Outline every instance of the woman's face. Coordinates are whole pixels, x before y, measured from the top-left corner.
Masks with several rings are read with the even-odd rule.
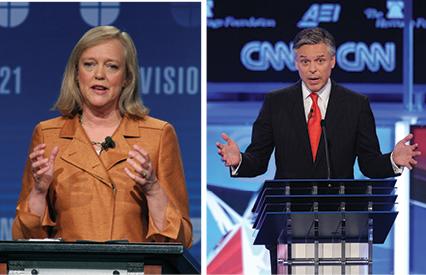
[[[78,81],[80,90],[84,99],[83,108],[88,107],[100,111],[105,111],[118,110],[118,101],[122,90],[125,85],[126,76],[124,48],[120,41],[116,39],[111,39],[89,48],[84,51],[80,57],[78,65]]]

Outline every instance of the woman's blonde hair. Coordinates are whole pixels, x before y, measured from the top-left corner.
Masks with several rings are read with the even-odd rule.
[[[63,116],[72,117],[82,112],[83,99],[77,81],[78,65],[80,57],[85,50],[101,43],[112,39],[116,39],[120,41],[124,48],[125,64],[126,84],[121,93],[119,100],[119,109],[122,115],[126,114],[132,117],[142,118],[150,111],[144,106],[139,93],[140,77],[139,72],[139,68],[136,49],[132,39],[126,32],[122,32],[118,28],[111,26],[99,26],[91,29],[84,34],[73,49],[67,63],[64,74],[59,97],[53,108],[60,111]]]

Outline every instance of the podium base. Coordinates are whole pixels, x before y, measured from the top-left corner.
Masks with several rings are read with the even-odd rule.
[[[315,244],[291,244],[291,259],[288,258],[288,244],[279,244],[275,246],[275,252],[270,248],[271,263],[276,263],[275,268],[271,265],[271,274],[322,274],[326,275],[355,274],[368,274],[368,243],[349,243],[345,244],[345,257],[346,261],[344,267],[342,264],[342,245],[339,243],[320,243],[318,250],[318,273],[315,272]]]

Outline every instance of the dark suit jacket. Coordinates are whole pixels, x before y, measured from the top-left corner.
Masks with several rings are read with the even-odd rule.
[[[251,143],[242,157],[242,161],[237,177],[252,177],[265,173],[272,152],[275,148],[276,179],[289,178],[327,178],[327,170],[325,153],[324,136],[321,137],[316,162],[313,161],[311,151],[303,103],[301,81],[292,86],[266,95],[262,108],[253,126]],[[379,147],[374,118],[367,97],[353,92],[333,82],[325,119],[328,143],[332,178],[354,178],[353,168],[356,157],[358,158],[360,169],[363,174],[371,178],[382,178],[395,176],[390,159],[390,154],[382,154]]]

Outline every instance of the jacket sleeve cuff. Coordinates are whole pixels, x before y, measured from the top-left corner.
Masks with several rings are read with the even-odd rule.
[[[165,216],[166,222],[165,227],[161,232],[158,228],[153,221],[150,213],[149,218],[148,230],[146,238],[153,240],[157,242],[164,242],[170,239],[175,240],[178,238],[179,230],[181,226],[182,216],[178,210],[169,203],[166,208],[166,212]]]
[[[19,223],[22,234],[22,237],[26,239],[33,238],[46,238],[47,234],[45,230],[43,230],[42,223],[40,217],[34,214],[29,212],[19,211],[17,214],[17,219]]]
[[[50,226],[54,226],[57,224],[49,217],[49,210],[47,206],[42,217],[39,216],[30,212],[28,204],[28,201],[24,201],[18,208],[16,218],[19,222],[21,233],[24,238],[47,238],[48,236],[46,228]]]

